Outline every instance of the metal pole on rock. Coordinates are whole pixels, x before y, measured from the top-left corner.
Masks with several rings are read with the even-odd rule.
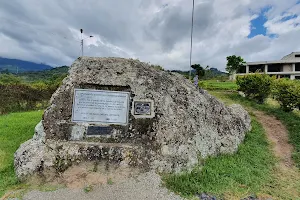
[[[81,35],[81,51],[83,57],[83,39],[82,35],[83,33],[83,29],[80,29]]]
[[[191,79],[191,70],[192,60],[191,62],[192,58],[192,51],[193,37],[193,31],[194,17],[194,0],[193,0],[192,15],[192,19],[191,34],[191,39],[190,54],[190,68],[189,75],[189,79]]]

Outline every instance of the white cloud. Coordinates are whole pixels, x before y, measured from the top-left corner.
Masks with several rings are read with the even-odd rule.
[[[189,69],[190,31],[192,0],[134,0],[128,1],[116,0],[112,1],[94,0],[85,1],[81,0],[63,1],[59,0],[45,1],[28,0],[0,1],[0,42],[4,48],[0,48],[0,56],[43,62],[55,65],[69,64],[80,55],[80,28],[84,28],[84,36],[94,35],[93,39],[89,38],[84,41],[85,56],[113,56],[138,58],[143,61],[162,65],[168,69],[178,69],[185,70]],[[300,26],[296,26],[300,21],[300,17],[285,21],[281,21],[284,17],[293,14],[300,15],[300,4],[296,5],[297,0],[262,0],[258,1],[244,0],[197,0],[195,4],[195,17],[193,53],[193,63],[199,63],[205,66],[209,65],[224,70],[226,62],[226,56],[236,54],[243,56],[248,61],[278,59],[290,52],[300,50],[300,44],[296,42],[300,34]],[[265,14],[268,20],[265,26],[269,34],[278,34],[278,39],[260,35],[250,39],[246,37],[251,33],[251,20],[257,18],[261,10],[270,6],[270,10]]]
[[[297,13],[288,13],[278,16],[275,17],[271,19],[265,23],[265,27],[267,28],[268,32],[268,34],[276,34],[280,35],[288,33],[292,31],[296,30],[300,31],[300,25],[299,27],[300,21],[300,15],[293,18],[288,20],[284,20],[285,18],[290,17],[295,15]],[[300,14],[300,12],[298,13]]]

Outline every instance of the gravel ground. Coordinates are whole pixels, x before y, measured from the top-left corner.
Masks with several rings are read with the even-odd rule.
[[[130,178],[123,181],[119,183],[107,184],[93,187],[92,191],[85,193],[83,189],[77,190],[65,188],[50,192],[43,192],[34,190],[24,195],[23,199],[26,200],[80,200],[84,199],[89,200],[144,200],[184,200],[181,197],[170,192],[165,188],[161,187],[161,181],[160,176],[153,172],[149,172],[139,176],[135,178]]]

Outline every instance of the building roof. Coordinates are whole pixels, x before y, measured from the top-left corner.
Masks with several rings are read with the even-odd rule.
[[[292,60],[296,58],[296,55],[299,55],[300,57],[300,52],[293,52],[283,57],[281,60]],[[300,62],[300,58],[299,56],[299,60]]]
[[[280,60],[271,61],[267,61],[251,62],[247,62],[247,65],[254,65],[271,64],[283,64],[287,63],[285,64],[294,63],[300,63],[300,52],[293,52],[285,56]]]

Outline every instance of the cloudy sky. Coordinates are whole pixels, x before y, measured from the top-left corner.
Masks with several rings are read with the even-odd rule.
[[[84,37],[95,36],[84,40],[84,54],[88,56],[111,57],[130,57],[154,64],[159,64],[168,69],[178,69],[185,70],[189,69],[189,58],[192,0],[50,0],[0,0],[0,57],[14,58],[49,64],[53,66],[70,65],[80,54],[80,28],[84,29]],[[243,56],[246,61],[254,61],[280,59],[285,55],[295,51],[300,51],[300,0],[195,0],[194,37],[192,63],[199,63],[204,66],[209,65],[224,71],[226,63],[226,56],[234,54]]]

